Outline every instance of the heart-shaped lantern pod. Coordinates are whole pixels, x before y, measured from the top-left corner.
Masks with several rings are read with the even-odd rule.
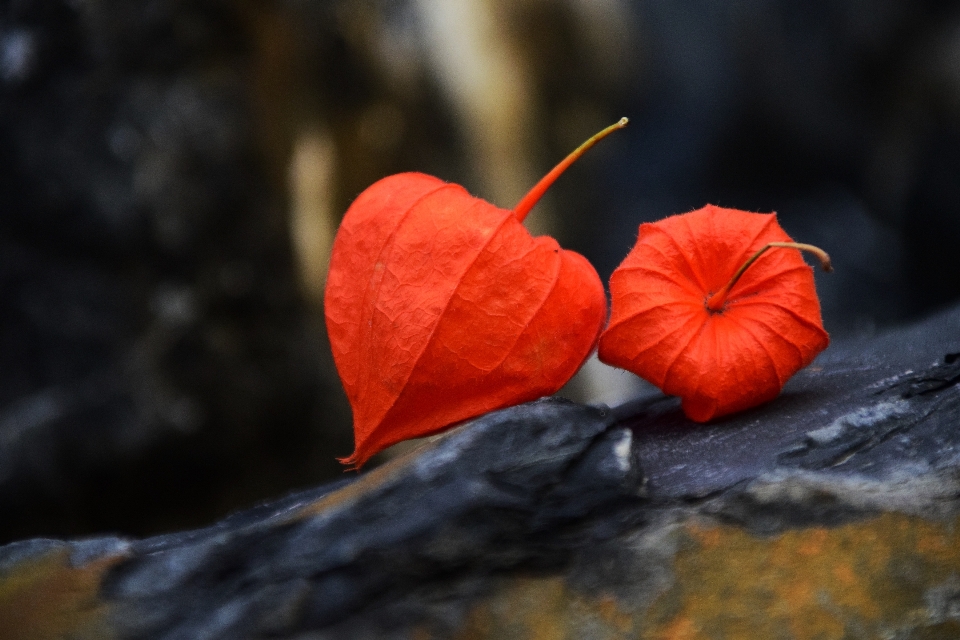
[[[600,138],[627,123],[625,119],[592,137],[552,171],[510,212],[470,195],[464,188],[418,172],[385,177],[362,192],[347,210],[334,241],[325,294],[325,316],[334,359],[353,411],[356,451],[341,462],[359,467],[377,452],[402,440],[426,436],[482,413],[554,393],[571,378],[594,349],[606,317],[606,300],[603,286],[594,268],[579,254],[562,249],[552,237],[532,237],[522,224],[523,218],[562,171]]]
[[[658,386],[667,394],[681,396],[683,412],[694,421],[702,422],[764,403],[778,395],[784,383],[828,345],[828,334],[824,331],[812,271],[797,249],[815,253],[826,270],[831,269],[828,255],[816,247],[793,242],[777,222],[774,214],[759,214],[709,205],[699,210],[640,226],[638,242],[610,278],[611,319],[599,342],[599,360],[632,372]]]

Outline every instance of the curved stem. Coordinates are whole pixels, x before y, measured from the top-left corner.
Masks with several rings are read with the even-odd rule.
[[[729,293],[743,274],[763,253],[772,248],[791,248],[812,253],[818,258],[824,271],[831,272],[832,268],[830,257],[827,253],[818,247],[809,244],[790,242],[771,242],[760,249],[741,266],[726,285],[710,297],[706,302],[707,309],[715,312],[721,310]]]
[[[625,127],[629,120],[624,116],[616,123],[597,133],[582,144],[557,165],[534,186],[521,200],[516,206],[513,211],[518,220],[523,221],[529,212],[541,198],[548,189],[562,173],[596,143],[615,130]]]

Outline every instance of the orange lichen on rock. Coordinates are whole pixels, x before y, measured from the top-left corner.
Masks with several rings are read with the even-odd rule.
[[[789,638],[793,640],[840,640],[851,637],[957,638],[960,625],[948,610],[948,598],[956,592],[960,565],[960,521],[927,520],[923,518],[891,513],[837,527],[814,527],[791,530],[774,536],[756,535],[736,526],[695,519],[673,527],[662,539],[663,549],[674,549],[660,556],[636,550],[650,564],[609,591],[584,589],[582,580],[563,575],[506,577],[471,606],[453,637],[462,640],[490,640],[509,637],[560,640],[589,637],[621,640],[710,640],[716,638]],[[424,625],[419,638],[451,637],[446,629],[436,632]]]
[[[99,598],[102,579],[107,570],[123,558],[112,556],[79,567],[71,566],[67,551],[53,551],[34,560],[22,561],[0,576],[0,638],[7,640],[47,640],[57,638],[70,638],[78,640],[107,640],[113,637],[109,622],[109,605]]]
[[[788,531],[771,538],[755,536],[735,526],[688,523],[681,536],[687,539],[672,566],[677,581],[646,613],[645,638],[756,638],[789,637],[797,640],[838,639],[849,637],[882,637],[896,629],[905,637],[926,637],[924,630],[943,627],[924,594],[953,583],[960,568],[960,533],[955,522],[940,522],[896,514],[885,514],[875,518],[834,528],[817,527]],[[929,637],[955,637],[933,633]]]

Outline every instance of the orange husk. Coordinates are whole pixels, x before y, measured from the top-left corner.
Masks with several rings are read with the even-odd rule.
[[[738,269],[769,243],[792,243],[772,214],[758,214],[708,205],[702,209],[640,226],[638,242],[610,278],[611,319],[599,342],[598,358],[609,364],[626,369],[660,387],[667,394],[681,396],[683,412],[694,421],[703,422],[775,399],[788,379],[815,358],[830,342],[823,325],[812,272],[797,249],[780,247],[764,253],[735,279]],[[724,295],[715,295],[732,283]]]

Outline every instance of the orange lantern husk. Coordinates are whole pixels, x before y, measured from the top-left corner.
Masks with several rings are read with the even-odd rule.
[[[637,244],[610,278],[611,319],[600,340],[598,354],[603,362],[631,371],[670,394],[680,396],[684,413],[694,421],[703,422],[775,399],[788,379],[828,346],[830,340],[823,326],[811,267],[803,260],[800,250],[822,251],[808,245],[796,245],[777,222],[775,214],[759,214],[708,205],[696,211],[641,225]]]
[[[594,268],[581,255],[561,248],[552,237],[532,237],[522,224],[522,219],[564,168],[607,133],[626,124],[625,119],[586,142],[539,183],[514,211],[502,209],[470,195],[461,187],[421,173],[396,174],[380,180],[359,195],[345,215],[334,242],[325,294],[325,318],[335,362],[353,411],[356,450],[341,462],[358,468],[375,453],[395,443],[436,433],[454,424],[486,412],[554,393],[571,378],[596,346],[607,312],[605,290]]]

